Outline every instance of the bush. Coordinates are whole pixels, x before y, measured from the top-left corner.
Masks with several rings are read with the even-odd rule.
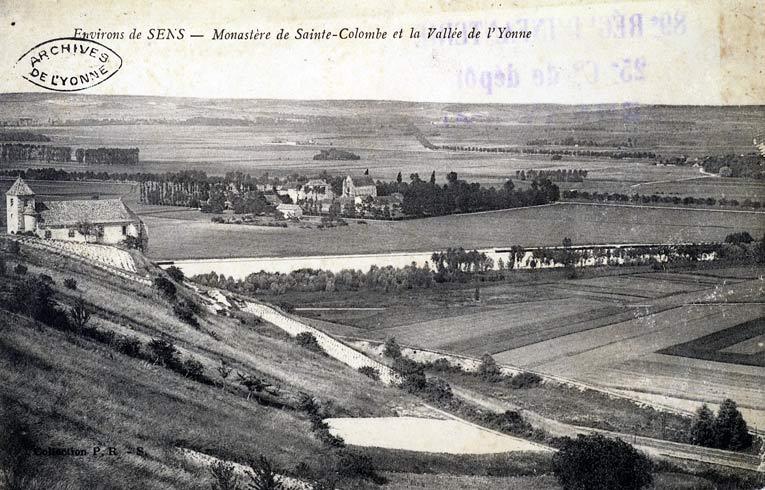
[[[453,394],[450,385],[445,381],[439,378],[427,380],[426,381],[423,391],[427,398],[437,403],[447,403],[453,398]]]
[[[71,323],[78,332],[85,328],[90,319],[91,314],[86,304],[82,298],[76,298],[74,305],[70,309],[70,313]]]
[[[178,366],[179,362],[177,358],[178,352],[174,345],[170,342],[163,339],[152,339],[148,344],[152,362],[166,367],[173,368]]]
[[[165,270],[169,277],[175,281],[181,283],[185,280],[185,275],[182,270],[175,266],[171,266]]]
[[[221,461],[218,461],[210,465],[209,470],[213,479],[212,490],[238,490],[240,487],[239,482],[239,478],[234,468],[233,464]]]
[[[6,272],[6,264],[5,260],[1,255],[0,257],[0,277],[1,277],[5,276]]]
[[[302,332],[295,336],[296,343],[302,347],[309,350],[316,352],[326,354],[322,347],[318,343],[316,337],[310,332]]]
[[[63,283],[65,287],[72,290],[76,290],[77,288],[77,281],[73,278],[65,278]]]
[[[495,430],[516,435],[527,438],[535,438],[534,429],[522,416],[518,411],[512,410],[507,410],[503,413],[489,412],[478,412],[476,417],[479,423]]]
[[[426,386],[427,382],[423,366],[416,362],[403,357],[398,357],[394,363],[394,369],[401,374],[403,379],[400,387],[408,392],[415,393],[422,391]]]
[[[542,379],[539,375],[532,373],[525,372],[521,372],[513,376],[510,380],[510,386],[517,389],[524,388],[528,388],[536,386],[541,383]]]
[[[26,275],[26,274],[28,270],[26,266],[20,263],[15,266],[14,271],[16,274],[21,276]]]
[[[126,336],[118,338],[116,345],[116,349],[120,352],[126,355],[133,357],[139,357],[141,353],[141,342],[138,338],[130,336]]]
[[[486,381],[495,382],[501,380],[503,376],[499,367],[491,355],[487,353],[481,357],[481,362],[478,369],[477,374],[479,377]]]
[[[195,315],[198,309],[195,303],[185,300],[181,300],[173,306],[173,311],[176,316],[183,322],[195,327],[199,326],[199,323]]]
[[[176,295],[176,286],[172,282],[165,278],[161,276],[154,279],[154,285],[159,291],[165,299],[174,299]]]
[[[379,371],[375,368],[371,366],[363,366],[357,369],[362,374],[371,378],[375,380],[379,380],[380,379],[380,375]]]
[[[122,241],[122,245],[126,248],[130,249],[143,250],[143,243],[140,239],[135,237],[131,235],[129,235]]]
[[[745,231],[741,232],[729,234],[725,237],[725,243],[736,244],[747,244],[753,242],[754,240],[750,233]]]
[[[394,336],[386,339],[384,346],[383,355],[392,359],[398,359],[402,357],[401,349]]]
[[[204,376],[204,368],[203,364],[192,357],[188,357],[183,363],[183,372],[185,376],[191,379],[199,381],[203,380]]]
[[[47,283],[51,285],[55,285],[55,281],[54,280],[51,276],[47,274],[42,273],[38,275],[39,280],[43,282]]]
[[[611,439],[597,435],[579,435],[576,439],[564,438],[561,449],[553,457],[553,470],[558,481],[564,489],[578,489],[609,490],[613,489],[636,490],[652,484],[651,464],[647,457],[630,445],[619,439]]]
[[[68,330],[70,327],[67,313],[57,308],[53,299],[53,290],[49,284],[32,278],[28,278],[22,282],[17,283],[4,302],[9,310],[26,315],[42,323],[60,330]]]
[[[260,455],[258,459],[250,461],[251,472],[249,476],[252,482],[248,487],[258,490],[281,490],[286,488],[283,484],[280,477],[272,463],[264,456]]]

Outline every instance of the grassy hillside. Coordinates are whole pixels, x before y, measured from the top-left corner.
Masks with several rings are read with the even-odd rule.
[[[224,458],[243,462],[264,453],[285,471],[293,471],[300,462],[317,471],[333,459],[329,451],[311,431],[311,424],[297,401],[302,391],[318,399],[324,413],[356,416],[389,415],[393,406],[414,406],[415,400],[392,388],[386,388],[324,356],[301,349],[292,341],[262,334],[269,331],[265,326],[253,327],[233,318],[199,314],[199,328],[192,327],[175,318],[167,301],[149,287],[129,284],[69,260],[44,256],[23,247],[20,255],[4,254],[7,274],[0,286],[0,299],[6,301],[16,286],[27,281],[39,281],[43,273],[53,280],[54,301],[62,309],[70,307],[81,296],[93,313],[87,327],[139,339],[145,354],[149,339],[162,338],[175,344],[181,359],[192,357],[202,363],[208,382],[201,382],[150,361],[118,352],[115,341],[108,342],[45,325],[26,316],[0,309],[0,404],[6,430],[28,424],[35,447],[86,449],[87,456],[34,456],[40,487],[51,488],[53,481],[75,483],[77,487],[128,487],[127,482],[140,482],[140,488],[207,488],[207,471],[185,463],[173,448],[186,447]],[[246,390],[235,383],[236,372],[257,376],[272,386],[270,393],[248,399]],[[215,370],[222,358],[234,370],[225,383]],[[92,456],[93,447],[101,447],[105,455],[108,447],[115,447],[116,455]],[[62,286],[66,277],[77,280],[76,291]],[[11,271],[20,263],[29,269],[23,276]],[[179,289],[179,297],[189,293]]]

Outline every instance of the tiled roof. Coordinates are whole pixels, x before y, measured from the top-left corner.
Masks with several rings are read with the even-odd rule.
[[[374,186],[375,184],[374,180],[369,176],[365,175],[363,176],[351,177],[355,187],[364,186]]]
[[[11,187],[6,193],[6,195],[11,196],[34,196],[35,194],[31,189],[20,176],[14,183]]]
[[[137,217],[125,205],[120,199],[110,199],[108,200],[80,200],[58,201],[46,201],[40,208],[40,223],[44,226],[67,226],[83,222],[98,224],[132,222],[138,221]]]

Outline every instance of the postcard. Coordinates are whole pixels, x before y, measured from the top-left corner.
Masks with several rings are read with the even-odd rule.
[[[283,489],[664,489],[765,487],[765,56],[765,6],[756,0],[410,1],[373,2],[0,0],[0,335],[0,488]]]

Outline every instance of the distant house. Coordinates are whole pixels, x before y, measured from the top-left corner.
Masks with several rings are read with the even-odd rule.
[[[293,204],[279,204],[276,209],[286,218],[301,218],[303,214],[303,210],[299,205]]]
[[[353,177],[349,175],[343,182],[342,195],[345,198],[355,198],[361,196],[368,196],[377,197],[377,188],[372,178],[368,176]]]
[[[94,200],[40,201],[35,199],[35,194],[22,178],[18,178],[6,193],[7,211],[7,233],[12,234],[32,233],[41,238],[108,244],[117,244],[131,236],[144,242],[147,238],[141,220],[120,199]]]
[[[283,197],[288,195],[292,203],[297,203],[299,199],[300,192],[303,184],[296,182],[291,182],[278,187],[277,186],[276,194]]]
[[[330,184],[322,179],[312,179],[302,186],[299,196],[299,200],[324,201],[330,201],[334,199],[335,195]]]

